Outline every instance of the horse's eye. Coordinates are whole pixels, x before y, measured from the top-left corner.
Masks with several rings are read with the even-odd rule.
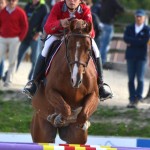
[[[89,47],[88,52],[91,52],[91,49]]]
[[[90,53],[91,51],[91,49],[89,47],[87,50],[87,53]]]

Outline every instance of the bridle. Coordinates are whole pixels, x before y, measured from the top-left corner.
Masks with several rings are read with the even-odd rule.
[[[64,39],[65,42],[66,52],[67,63],[69,67],[70,73],[71,71],[71,67],[73,64],[77,64],[78,66],[81,65],[84,67],[84,70],[87,66],[89,61],[92,54],[92,39],[90,35],[88,34],[73,33],[70,33],[66,35]],[[70,37],[74,37],[85,38],[87,37],[90,38],[91,44],[91,48],[89,52],[87,61],[86,62],[76,61],[70,61],[69,54],[68,42]]]

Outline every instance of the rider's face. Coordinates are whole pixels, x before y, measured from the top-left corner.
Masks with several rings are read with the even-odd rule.
[[[73,10],[75,10],[81,2],[81,0],[66,0],[66,3],[69,8]]]

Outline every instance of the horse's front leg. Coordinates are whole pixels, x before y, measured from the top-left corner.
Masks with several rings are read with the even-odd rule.
[[[66,141],[66,143],[71,144],[85,144],[87,140],[87,136],[88,132],[87,131],[89,130],[85,129],[85,130],[80,127],[78,127],[76,123],[73,123],[65,127],[58,128],[58,132],[60,137],[63,141]]]
[[[71,107],[67,104],[62,96],[57,92],[53,90],[48,90],[46,96],[47,94],[47,98],[49,102],[53,107],[55,109],[55,113],[57,114],[61,114],[62,118],[62,119],[66,120],[71,114]]]
[[[33,141],[33,142],[40,143],[55,143],[55,140],[57,132],[57,128],[56,128],[53,126],[46,120],[39,115],[40,114],[35,113],[32,119],[31,128],[31,133]]]
[[[77,118],[77,122],[79,123],[83,123],[82,124],[86,122],[86,120],[88,120],[91,115],[96,111],[99,101],[98,97],[95,92],[93,93],[92,93],[88,95],[84,98],[84,104],[81,106],[83,107]]]

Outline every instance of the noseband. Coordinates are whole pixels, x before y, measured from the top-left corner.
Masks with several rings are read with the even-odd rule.
[[[81,65],[85,68],[87,67],[92,51],[92,39],[90,35],[86,34],[73,33],[69,33],[65,38],[66,53],[67,62],[70,70],[71,72],[71,65],[76,64],[79,66],[80,65]],[[69,56],[68,42],[70,37],[74,37],[85,38],[87,37],[90,38],[91,43],[91,47],[90,52],[88,56],[88,58],[86,62],[76,61],[70,61]]]

